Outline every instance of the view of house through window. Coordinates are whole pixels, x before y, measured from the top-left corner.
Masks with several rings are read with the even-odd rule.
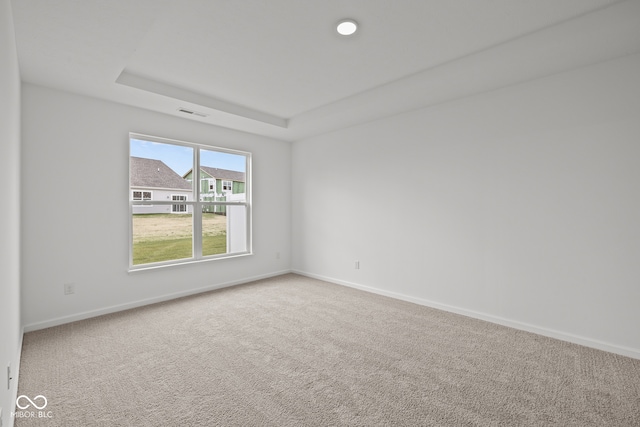
[[[250,153],[242,152],[134,134],[130,134],[130,195],[131,229],[130,268],[156,264],[161,265],[241,254],[250,252],[250,228],[249,183]]]

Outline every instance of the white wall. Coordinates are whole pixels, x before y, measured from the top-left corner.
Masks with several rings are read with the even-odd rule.
[[[23,223],[23,317],[25,329],[29,330],[183,293],[280,273],[290,269],[290,143],[223,129],[179,118],[31,85],[23,85],[23,157],[22,161]],[[128,135],[129,131],[253,152],[253,229],[254,255],[250,256],[128,274]],[[67,296],[63,295],[63,283],[76,283],[76,294]],[[276,251],[281,253],[280,259],[276,259]]]
[[[15,410],[15,401],[17,386],[18,357],[21,343],[20,302],[20,194],[19,189],[20,165],[20,80],[11,8],[9,0],[0,0],[0,91],[1,95],[0,100],[0,181],[3,185],[2,198],[3,202],[0,211],[0,282],[0,405],[3,425],[8,426],[12,425],[11,412]],[[15,378],[12,382],[11,388],[7,390],[6,366],[10,361]]]
[[[640,151],[640,54],[524,84],[384,119],[293,144],[293,268],[299,272],[428,304],[626,354],[640,358]],[[354,261],[360,260],[360,270],[354,269]]]

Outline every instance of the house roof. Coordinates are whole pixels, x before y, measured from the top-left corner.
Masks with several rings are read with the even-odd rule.
[[[204,166],[201,166],[201,170],[205,172],[214,178],[219,179],[241,182],[245,182],[246,178],[246,173],[242,172],[235,171],[223,169]]]
[[[163,162],[159,160],[130,156],[130,185],[133,187],[143,187],[164,188],[186,190],[191,190],[193,186]]]

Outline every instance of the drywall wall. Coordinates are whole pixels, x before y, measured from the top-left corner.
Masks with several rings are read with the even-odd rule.
[[[23,317],[26,331],[37,328],[200,290],[235,283],[288,271],[290,266],[290,143],[223,129],[201,123],[27,84],[23,88],[23,156],[22,160],[23,236]],[[133,132],[252,152],[253,167],[253,247],[254,255],[127,274],[129,241],[128,182],[129,132]],[[74,295],[63,295],[64,283],[74,283],[76,290]]]
[[[416,301],[590,345],[640,357],[640,311],[637,304],[640,299],[640,188],[640,54],[630,56],[429,108],[392,117],[294,143],[292,153],[293,269],[301,273]]]
[[[0,100],[0,180],[3,184],[3,205],[0,211],[0,293],[0,408],[2,408],[2,425],[7,426],[13,425],[11,414],[15,408],[19,354],[22,334],[20,319],[20,194],[19,190],[20,166],[20,92],[21,88],[10,0],[0,0],[0,91],[1,95]],[[7,366],[11,362],[14,379],[7,388]]]

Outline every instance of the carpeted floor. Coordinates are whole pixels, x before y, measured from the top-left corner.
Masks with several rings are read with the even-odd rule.
[[[26,408],[45,418],[17,418],[15,426],[337,426],[640,426],[640,361],[445,312],[295,275],[287,275],[33,332],[24,335],[18,394],[27,396],[41,407],[45,396],[48,404],[42,411]]]

